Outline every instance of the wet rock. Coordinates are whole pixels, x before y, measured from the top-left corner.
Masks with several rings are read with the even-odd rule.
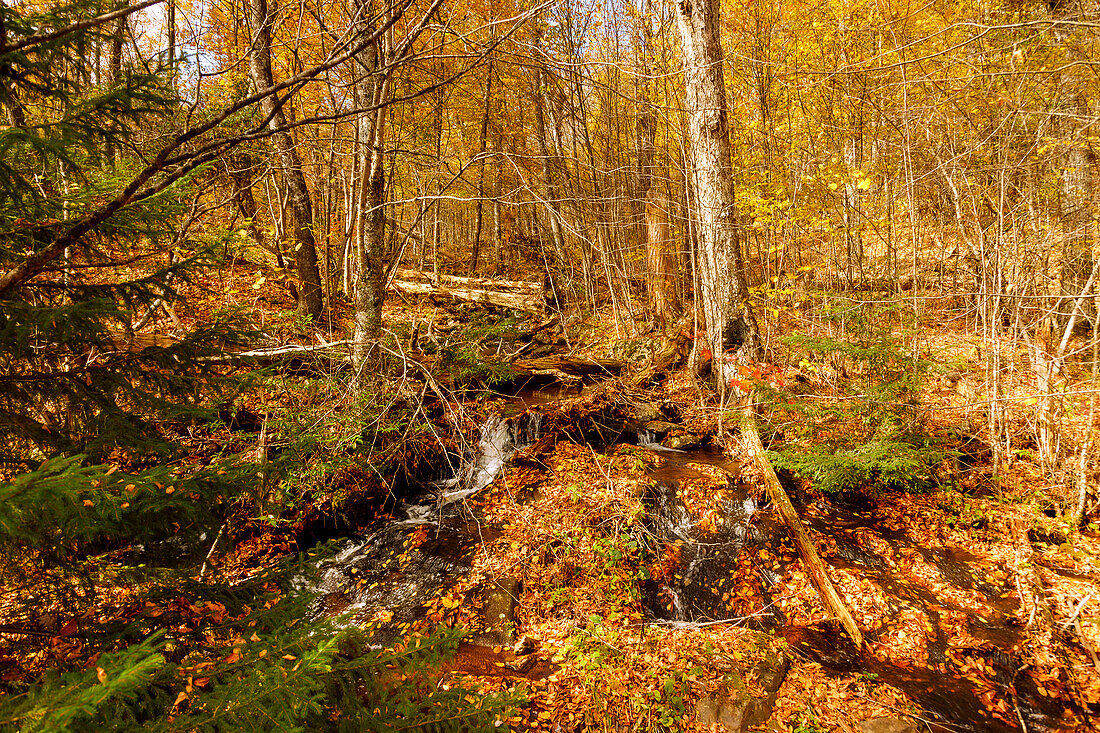
[[[683,433],[681,434],[668,436],[663,442],[666,447],[679,450],[689,450],[700,446],[704,443],[705,437],[690,433]]]
[[[663,437],[676,428],[676,426],[671,423],[659,420],[654,420],[646,423],[645,422],[644,429],[659,437]]]
[[[528,636],[524,635],[517,640],[513,648],[513,653],[517,656],[531,655],[535,650],[536,646],[534,641]]]
[[[442,589],[452,584],[456,578],[471,571],[467,555],[475,542],[468,532],[452,528],[445,529],[412,551],[406,544],[412,526],[391,522],[366,537],[348,541],[343,549],[320,566],[321,580],[312,588],[317,598],[312,613],[330,616],[347,613],[346,623],[359,624],[381,618],[389,620],[380,623],[372,636],[372,643],[388,644],[396,637],[401,624],[410,624],[423,617],[424,605]]]
[[[506,668],[522,674],[526,673],[532,669],[536,664],[539,658],[534,654],[526,654],[528,655],[518,657],[514,660],[505,662]]]
[[[472,643],[484,646],[512,646],[515,634],[515,614],[520,588],[519,581],[513,578],[503,578],[488,581],[479,589],[482,605],[482,621],[486,630],[470,638]]]
[[[1067,538],[1064,532],[1054,529],[1049,531],[1039,528],[1030,528],[1027,532],[1028,537],[1031,542],[1036,544],[1055,545],[1060,545],[1066,542]]]
[[[760,725],[770,719],[779,689],[789,669],[790,661],[785,657],[769,657],[757,665],[756,670],[760,686],[766,695],[757,698],[741,685],[737,686],[723,685],[715,693],[705,696],[698,701],[696,708],[698,722],[705,726],[719,725],[730,733],[741,733],[751,727]]]
[[[918,728],[912,719],[899,717],[888,717],[861,721],[856,725],[860,733],[918,733]]]
[[[634,414],[637,422],[643,424],[663,419],[663,415],[659,407],[653,403],[641,402],[634,406]]]

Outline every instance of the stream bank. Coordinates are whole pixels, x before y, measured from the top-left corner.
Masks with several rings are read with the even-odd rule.
[[[1051,663],[1036,665],[1016,584],[1016,549],[992,517],[981,529],[952,521],[943,495],[885,495],[862,503],[807,497],[798,510],[870,644],[859,654],[828,618],[749,468],[708,443],[706,416],[672,402],[652,403],[607,383],[584,391],[523,392],[492,408],[458,473],[435,482],[402,508],[403,517],[380,523],[329,562],[322,585],[326,613],[348,613],[349,622],[375,629],[378,644],[437,623],[458,623],[473,629],[480,646],[464,645],[453,670],[477,676],[488,688],[524,684],[532,701],[511,724],[577,731],[601,721],[732,727],[732,709],[747,700],[774,700],[767,713],[782,731],[813,718],[823,724],[905,716],[932,730],[1056,731],[1077,729],[1099,710],[1073,706],[1072,680]],[[538,640],[527,670],[511,644],[523,634]]]

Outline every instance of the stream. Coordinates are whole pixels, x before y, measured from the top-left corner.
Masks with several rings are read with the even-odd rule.
[[[784,636],[792,650],[838,674],[858,673],[896,687],[920,705],[931,731],[1019,731],[1021,726],[990,717],[989,707],[1001,701],[1001,711],[1010,719],[1022,717],[1029,731],[1068,730],[1058,722],[1064,708],[1058,701],[1040,694],[1030,676],[1020,673],[1022,663],[1016,651],[1024,639],[1012,620],[1019,603],[1004,597],[1011,588],[990,579],[982,558],[964,549],[932,550],[922,547],[903,532],[877,523],[871,511],[839,502],[798,507],[805,524],[835,543],[831,552],[822,552],[827,565],[852,571],[879,590],[886,603],[881,626],[868,634],[868,644],[889,643],[887,631],[916,619],[926,634],[926,657],[915,663],[891,663],[874,654],[860,653],[833,624],[798,625],[789,622],[772,592],[794,555],[784,529],[766,503],[755,500],[753,487],[739,483],[728,459],[713,449],[678,454],[655,447],[667,459],[653,474],[658,486],[653,502],[659,531],[684,543],[675,585],[662,585],[660,596],[666,602],[651,609],[658,615],[681,621],[709,621],[731,617],[722,592],[725,580],[750,567],[768,604],[743,622]],[[699,465],[717,466],[729,472],[733,495],[724,508],[725,521],[717,531],[697,532],[674,497],[681,482],[691,478]],[[945,627],[949,619],[978,642],[965,648],[949,647]],[[898,573],[898,557],[916,558],[921,572],[934,574],[929,583]],[[961,667],[974,669],[1000,693],[992,698],[973,682],[947,670]],[[973,609],[975,598],[985,610],[980,614]],[[759,562],[760,556],[776,558],[772,563]]]
[[[663,541],[676,544],[680,550],[677,572],[650,584],[647,605],[654,622],[691,623],[728,619],[785,637],[793,653],[819,663],[830,673],[863,675],[898,688],[923,709],[923,720],[933,731],[1019,731],[1021,719],[1029,732],[1069,730],[1059,723],[1064,707],[1057,698],[1044,696],[1020,663],[1021,628],[1013,623],[1019,602],[1009,597],[1008,573],[967,548],[927,549],[872,506],[831,501],[797,507],[808,527],[825,538],[821,545],[822,558],[835,570],[847,570],[870,588],[881,622],[867,633],[869,651],[858,652],[831,622],[800,623],[785,610],[781,583],[797,557],[776,515],[756,487],[739,482],[737,464],[710,445],[676,451],[662,446],[654,433],[624,424],[618,442],[629,442],[660,458],[649,472],[653,487],[646,499],[648,530]],[[350,540],[324,565],[317,612],[346,615],[350,623],[381,620],[375,640],[385,644],[418,618],[429,598],[471,570],[471,553],[496,534],[461,510],[462,500],[491,485],[516,451],[531,445],[539,437],[546,406],[579,393],[570,387],[520,391],[482,423],[475,450],[468,451],[457,474],[425,487],[424,494],[407,500],[400,517],[376,523],[369,533]],[[718,470],[728,482],[716,519],[702,525],[681,500],[683,484]],[[740,616],[731,613],[732,586],[751,587],[763,606]],[[888,652],[896,634],[922,634],[914,659],[896,660]],[[410,533],[430,526],[429,539],[414,553],[407,550]],[[990,717],[989,708],[996,707],[1007,721]],[[959,671],[971,669],[980,686]]]

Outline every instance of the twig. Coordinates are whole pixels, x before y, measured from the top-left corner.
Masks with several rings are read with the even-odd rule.
[[[1082,610],[1095,593],[1095,589],[1089,591],[1083,599],[1079,603],[1067,621],[1062,625],[1061,629],[1063,632],[1069,629],[1069,627],[1075,623]]]
[[[604,477],[606,479],[608,488],[613,490],[614,486],[614,483],[610,475],[599,462],[597,453],[593,447],[589,445],[590,450],[592,454],[594,462],[597,468]]]
[[[205,558],[199,574],[199,579],[204,578],[208,566],[225,531],[228,520],[227,519],[221,526]]]
[[[1028,729],[1024,718],[1019,707],[1018,698],[1014,698],[1014,707],[1018,720],[1020,724],[1022,733],[1028,733]]]
[[[754,618],[763,617],[769,609],[777,605],[780,601],[793,596],[785,596],[774,599],[768,604],[756,611],[745,616],[706,621],[683,621],[667,619],[657,619],[647,624],[653,626],[666,626],[678,629],[688,628],[697,629],[722,624],[739,624]]]
[[[962,731],[965,729],[960,726],[954,725],[943,720],[934,720],[926,718],[909,710],[869,697],[850,689],[849,693],[856,697],[883,707],[901,715],[924,723],[929,729],[938,730],[953,730]]]
[[[1085,635],[1081,626],[1079,619],[1074,619],[1073,623],[1082,644],[1088,652],[1096,669],[1100,671],[1100,660],[1097,656],[1095,651]]]

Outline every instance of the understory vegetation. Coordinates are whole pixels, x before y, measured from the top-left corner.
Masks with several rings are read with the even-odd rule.
[[[781,434],[783,447],[770,453],[775,464],[811,481],[814,488],[826,492],[882,491],[887,490],[926,491],[953,480],[953,471],[944,467],[957,457],[946,435],[935,435],[936,427],[929,422],[931,410],[920,402],[932,376],[932,361],[918,355],[920,347],[912,328],[904,328],[905,314],[899,324],[894,313],[841,305],[839,309],[827,309],[821,326],[836,329],[836,335],[790,334],[783,340],[798,371],[786,388],[762,385],[776,430]],[[824,395],[798,391],[798,387],[812,382],[829,387]]]
[[[0,11],[0,731],[704,731],[727,725],[737,704],[775,731],[848,731],[862,721],[896,716],[975,731],[1079,731],[1100,721],[1100,330],[1096,203],[1098,11],[1082,2],[844,3],[471,2],[21,0]],[[852,615],[852,627],[839,625],[826,585]],[[738,426],[758,426],[767,450],[761,456]]]

